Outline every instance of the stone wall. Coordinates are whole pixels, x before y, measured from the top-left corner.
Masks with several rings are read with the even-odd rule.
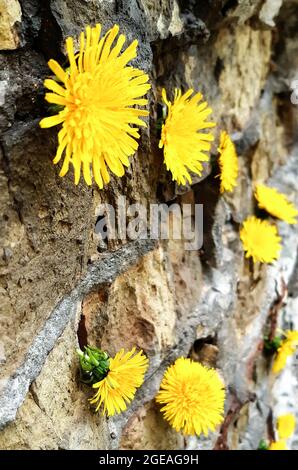
[[[256,449],[261,438],[266,437],[276,410],[297,408],[297,386],[294,367],[290,364],[284,373],[291,381],[290,397],[281,405],[284,376],[275,381],[262,354],[263,333],[276,309],[280,325],[297,324],[297,227],[279,223],[283,244],[281,258],[273,265],[254,265],[244,258],[239,236],[239,223],[254,211],[253,184],[258,181],[271,181],[298,203],[298,107],[291,103],[291,82],[298,70],[298,0],[227,1],[142,0],[0,0],[0,209],[0,309],[0,448],[5,449],[213,449]],[[139,150],[124,178],[113,178],[104,190],[73,184],[72,174],[60,179],[51,161],[55,151],[57,130],[41,130],[37,122],[48,113],[44,98],[43,80],[49,73],[46,62],[51,58],[64,61],[64,39],[69,35],[76,36],[86,25],[101,22],[105,30],[116,22],[130,39],[139,38],[139,54],[136,64],[150,74],[151,83],[149,127],[142,132]],[[170,90],[176,87],[200,89],[211,105],[217,126],[217,139],[211,152],[216,156],[219,128],[227,128],[237,145],[240,165],[239,184],[232,196],[220,197],[218,180],[206,169],[203,179],[183,190],[175,186],[166,170],[155,124],[161,109],[160,90],[164,86]],[[207,438],[184,439],[168,427],[153,400],[165,369],[177,356],[189,355],[218,368],[225,382],[227,391],[226,416],[223,426]],[[183,241],[109,240],[102,245],[95,230],[99,204],[105,202],[117,205],[118,195],[125,195],[128,203],[185,202],[204,203],[204,244],[200,251],[185,251]],[[126,413],[109,419],[93,413],[86,402],[91,391],[78,380],[78,364],[75,349],[87,341],[114,354],[119,348],[136,346],[144,349],[150,359],[150,367],[144,384]]]

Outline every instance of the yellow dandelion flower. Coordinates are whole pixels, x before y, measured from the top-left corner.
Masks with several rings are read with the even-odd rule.
[[[189,359],[183,358],[178,358],[175,363],[168,368],[161,383],[161,388],[156,398],[157,402],[166,405],[161,408],[164,417],[177,432],[181,431],[186,435],[202,434],[207,435],[209,430],[213,431],[223,420],[225,393],[224,386],[217,372]]]
[[[62,124],[62,127],[58,134],[58,148],[53,163],[58,163],[64,154],[64,160],[59,176],[63,176],[68,172],[70,163],[74,168],[75,185],[79,182],[82,168],[85,182],[92,185],[92,175],[100,189],[111,180],[108,169],[120,178],[124,173],[124,166],[129,166],[129,156],[133,155],[138,147],[139,131],[135,126],[147,126],[139,117],[148,115],[148,111],[133,107],[137,105],[147,105],[147,100],[142,98],[150,88],[148,77],[142,70],[126,65],[129,61],[136,57],[138,41],[134,41],[120,54],[126,38],[122,33],[114,44],[120,27],[116,25],[101,38],[101,25],[97,24],[94,28],[86,26],[86,33],[81,33],[79,43],[79,51],[75,54],[73,37],[66,38],[66,46],[70,67],[65,71],[54,59],[48,62],[49,67],[56,76],[58,80],[46,79],[43,85],[52,92],[46,93],[45,98],[48,102],[62,107],[58,114],[42,119],[39,126],[46,128]]]
[[[225,191],[231,192],[237,185],[238,172],[239,172],[238,158],[235,146],[230,137],[226,131],[222,131],[220,137],[220,145],[218,149],[220,156],[219,155],[220,178],[221,182],[220,187],[220,192],[222,193]]]
[[[282,415],[278,417],[277,422],[277,426],[278,434],[280,439],[287,439],[292,436],[295,430],[296,422],[295,417],[293,414],[289,413],[289,414]]]
[[[274,359],[272,371],[273,370],[274,373],[278,373],[285,367],[287,360],[289,356],[293,355],[298,345],[298,331],[293,330],[288,330],[284,333],[285,337],[278,349]]]
[[[278,348],[278,350],[274,359],[272,371],[276,374],[279,373],[286,365],[286,364],[288,357],[292,355],[294,351],[293,350],[289,344],[284,344]]]
[[[106,412],[108,416],[112,416],[116,413],[120,413],[126,409],[128,404],[133,400],[137,388],[141,386],[144,380],[144,375],[148,367],[148,358],[140,351],[135,354],[136,348],[133,348],[130,352],[125,352],[122,348],[114,357],[110,359],[109,370],[105,378],[94,384],[93,387],[99,389],[89,403],[96,404],[96,412],[103,405],[103,414]]]
[[[298,345],[298,331],[296,330],[288,330],[283,334],[285,334],[286,340],[292,344],[293,346],[297,347]]]
[[[279,441],[271,442],[271,443],[268,450],[288,450],[288,449],[284,440],[277,440]]]
[[[285,221],[290,224],[296,224],[297,222],[298,211],[292,203],[288,199],[286,196],[275,189],[261,184],[256,186],[255,195],[258,202],[258,206],[263,209],[264,209],[273,216]]]
[[[244,249],[246,253],[246,257],[252,257],[254,262],[260,261],[261,262],[270,263],[279,258],[281,247],[281,239],[278,235],[276,226],[271,224],[267,221],[259,219],[254,216],[251,216],[244,221],[240,233],[240,238],[243,244]]]
[[[206,100],[199,104],[203,97],[201,93],[197,93],[191,97],[193,90],[191,89],[182,95],[181,90],[176,89],[173,104],[167,99],[166,90],[162,89],[162,97],[164,102],[168,108],[168,114],[162,127],[161,138],[159,143],[159,147],[164,149],[164,159],[167,169],[171,171],[173,180],[177,181],[178,184],[184,185],[187,181],[192,184],[192,180],[189,171],[201,175],[203,169],[202,162],[209,161],[209,156],[204,152],[209,152],[214,136],[210,133],[201,132],[208,128],[214,127],[216,123],[205,121],[212,112]]]

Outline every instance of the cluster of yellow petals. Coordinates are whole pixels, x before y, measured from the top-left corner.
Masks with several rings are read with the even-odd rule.
[[[182,91],[176,88],[173,103],[168,100],[165,88],[162,91],[163,102],[168,106],[168,113],[165,121],[162,127],[161,137],[159,147],[164,149],[164,159],[167,169],[171,171],[173,180],[177,181],[178,184],[185,185],[187,181],[192,184],[191,172],[201,176],[203,169],[202,162],[208,161],[209,157],[207,153],[211,147],[211,143],[214,139],[213,135],[209,132],[201,132],[206,129],[214,127],[216,123],[207,121],[206,120],[212,111],[207,102],[202,100],[203,96],[200,92],[193,95],[194,91],[190,89],[182,95]]]
[[[75,185],[79,182],[82,168],[85,181],[88,185],[92,185],[92,175],[99,188],[110,181],[109,170],[119,177],[124,175],[124,167],[129,165],[129,157],[137,151],[139,134],[137,126],[147,126],[140,117],[148,115],[148,111],[134,107],[137,105],[147,105],[147,99],[142,98],[150,88],[148,75],[136,68],[126,65],[136,56],[138,41],[134,41],[121,53],[126,37],[121,33],[115,43],[120,28],[117,24],[101,38],[101,25],[97,24],[94,28],[86,26],[86,35],[83,31],[80,36],[78,53],[75,52],[73,38],[67,37],[66,48],[69,61],[69,69],[65,71],[56,61],[50,60],[48,64],[58,80],[46,79],[43,85],[52,92],[46,94],[45,98],[48,102],[62,107],[58,114],[42,119],[39,125],[44,128],[63,124],[58,136],[58,148],[54,161],[56,165],[64,155],[64,160],[59,176],[64,176],[68,171],[71,163],[74,168]]]
[[[237,185],[237,181],[239,170],[238,158],[235,146],[233,142],[230,137],[226,131],[222,131],[220,135],[220,144],[218,150],[220,155],[219,156],[220,178],[221,182],[220,187],[220,192],[222,193],[225,191],[231,192]]]
[[[270,263],[279,258],[281,247],[281,239],[278,234],[276,226],[269,223],[268,221],[259,219],[254,216],[251,216],[243,222],[243,225],[240,231],[240,238],[243,244],[244,251],[246,252],[246,257],[252,257],[254,262]]]
[[[102,380],[94,384],[93,387],[98,389],[95,395],[90,401],[92,404],[96,404],[96,412],[103,404],[103,409],[102,414],[107,413],[108,416],[112,416],[117,413],[121,413],[127,409],[127,406],[133,399],[137,389],[143,384],[145,373],[148,367],[148,359],[141,350],[135,354],[137,348],[133,348],[130,352],[126,352],[122,348],[114,357],[110,359],[109,370],[106,377]]]
[[[280,415],[277,420],[277,428],[278,434],[280,439],[286,439],[290,438],[293,434],[295,430],[296,422],[295,416],[293,414],[289,413],[288,414]]]
[[[287,445],[286,447],[286,442],[283,440],[277,440],[279,441],[274,441],[270,443],[268,450],[274,450],[272,451],[279,450],[288,450]]]
[[[277,374],[285,367],[288,357],[294,354],[298,345],[298,331],[292,330],[287,330],[285,333],[285,338],[282,342],[278,349],[274,359],[273,366],[273,372]]]
[[[207,436],[208,431],[214,431],[223,420],[225,393],[223,382],[215,369],[209,369],[197,362],[181,357],[172,365],[167,370],[164,375],[159,392],[156,398],[157,402],[164,405],[161,409],[164,417],[177,432],[181,431],[186,435],[199,435],[202,433]]]
[[[269,450],[288,450],[286,443],[286,440],[290,438],[293,434],[295,430],[296,422],[295,416],[293,414],[289,413],[290,414],[280,415],[277,420],[277,431],[279,439],[276,441],[271,442],[269,446]]]
[[[258,206],[263,209],[264,209],[273,216],[285,221],[290,224],[296,224],[297,222],[298,211],[292,203],[288,199],[283,193],[281,193],[274,188],[260,184],[256,186],[255,195],[258,202]]]

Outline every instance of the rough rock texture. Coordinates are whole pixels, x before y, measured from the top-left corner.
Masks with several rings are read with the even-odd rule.
[[[16,49],[19,44],[19,39],[17,31],[17,26],[21,21],[21,8],[18,0],[1,0],[0,3],[0,50],[9,50]]]
[[[256,449],[261,439],[269,436],[276,416],[290,409],[297,412],[297,365],[294,359],[277,381],[270,372],[270,361],[262,355],[263,336],[276,316],[281,327],[297,326],[297,254],[298,238],[297,227],[278,223],[283,238],[283,250],[279,261],[271,266],[254,265],[244,258],[239,236],[239,226],[243,219],[256,210],[252,186],[257,182],[270,182],[283,191],[298,205],[298,106],[291,102],[292,82],[297,77],[297,34],[298,2],[294,0],[237,1],[129,0],[8,1],[0,0],[0,241],[0,449],[214,449]],[[56,146],[56,130],[40,130],[38,120],[47,114],[42,81],[49,73],[46,62],[50,57],[64,62],[64,38],[98,21],[107,28],[117,21],[129,40],[139,38],[139,54],[134,63],[150,73],[151,82],[149,126],[142,132],[139,150],[124,178],[112,177],[111,182],[104,190],[73,184],[73,174],[61,179],[51,162]],[[175,186],[166,170],[158,144],[156,121],[161,115],[161,86],[200,89],[213,108],[213,118],[218,124],[212,154],[215,158],[220,128],[227,128],[237,145],[240,168],[239,184],[232,195],[220,196],[215,170],[207,167],[203,177],[186,189]],[[225,421],[219,430],[206,438],[183,438],[168,427],[154,401],[165,368],[179,355],[188,355],[218,369],[226,384],[227,395]],[[97,228],[100,204],[106,202],[118,207],[120,195],[126,196],[126,203],[203,203],[203,245],[200,250],[186,251],[184,240],[100,240]],[[150,366],[145,382],[127,412],[109,419],[94,414],[87,401],[91,389],[80,383],[75,349],[88,342],[114,353],[121,348],[140,347],[149,355]],[[298,441],[294,436],[291,446],[297,449]]]

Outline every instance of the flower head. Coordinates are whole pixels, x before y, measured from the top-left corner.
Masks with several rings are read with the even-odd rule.
[[[213,134],[201,132],[208,128],[214,127],[216,123],[206,121],[207,117],[212,113],[212,109],[208,105],[206,101],[199,104],[203,97],[201,93],[197,93],[191,97],[193,90],[191,89],[182,95],[181,90],[176,89],[173,104],[168,99],[164,88],[162,94],[163,100],[168,108],[168,114],[162,128],[161,137],[159,147],[164,149],[164,159],[167,169],[171,171],[172,175],[172,179],[183,185],[187,182],[192,183],[192,180],[189,171],[201,175],[203,167],[201,162],[208,161],[209,157],[205,152],[209,151],[211,147],[211,143],[214,139]]]
[[[220,145],[218,149],[220,155],[219,158],[219,166],[221,171],[220,178],[221,182],[220,187],[220,192],[222,193],[225,191],[231,192],[237,184],[237,179],[239,170],[238,159],[235,146],[230,137],[226,131],[222,131],[220,137]]]
[[[276,353],[273,364],[273,372],[278,373],[285,367],[287,360],[289,356],[293,355],[298,345],[298,331],[293,330],[287,330],[284,334],[285,337],[282,342]]]
[[[278,434],[280,439],[286,439],[290,438],[293,434],[295,429],[296,422],[295,417],[293,414],[289,413],[289,414],[282,415],[278,417],[277,422],[277,426]]]
[[[164,417],[177,432],[181,431],[186,435],[202,434],[207,435],[209,430],[214,431],[217,425],[223,421],[225,393],[224,386],[217,372],[189,359],[183,358],[178,358],[175,363],[168,368],[161,383],[161,388],[156,398],[157,402],[164,405],[161,409],[164,415]]]
[[[275,374],[279,373],[286,365],[288,357],[292,355],[295,350],[295,349],[292,348],[290,344],[286,342],[279,347],[273,362],[273,369],[272,369]]]
[[[141,350],[135,354],[136,349],[134,347],[131,351],[126,352],[122,349],[114,357],[110,359],[109,369],[105,378],[94,384],[93,387],[99,389],[89,403],[96,404],[96,412],[103,404],[103,414],[106,412],[108,416],[112,416],[116,413],[120,413],[126,409],[128,404],[133,400],[137,388],[141,386],[144,380],[144,375],[148,367],[148,360]]]
[[[279,441],[271,442],[271,443],[268,450],[288,450],[288,449],[284,440],[277,440]]]
[[[243,244],[244,249],[246,252],[246,257],[252,257],[254,262],[258,261],[268,263],[272,262],[277,259],[278,259],[281,248],[281,239],[278,235],[276,227],[268,222],[257,218],[255,216],[251,216],[244,221],[243,226],[240,231],[240,238]]]
[[[256,188],[255,195],[258,202],[259,207],[265,210],[273,216],[285,221],[290,224],[296,224],[297,222],[298,211],[292,203],[288,200],[286,196],[275,189],[264,185],[259,184]]]
[[[135,108],[134,105],[147,105],[147,100],[142,98],[149,89],[148,76],[142,71],[126,64],[136,56],[138,41],[134,41],[120,54],[126,38],[122,33],[114,44],[120,27],[116,25],[101,38],[101,27],[98,23],[94,28],[86,26],[86,34],[81,32],[79,50],[75,54],[73,38],[66,38],[66,47],[70,66],[66,71],[53,59],[47,63],[58,79],[46,79],[43,85],[52,92],[45,94],[45,99],[61,108],[58,114],[42,119],[39,126],[45,128],[63,124],[58,134],[58,148],[54,161],[56,165],[64,154],[64,160],[59,176],[63,176],[68,172],[70,163],[74,168],[75,185],[79,182],[82,168],[85,181],[88,185],[92,185],[92,174],[99,188],[110,181],[110,177],[107,167],[117,176],[124,176],[124,166],[129,166],[129,156],[133,155],[138,147],[139,129],[130,125],[147,126],[139,117],[148,115],[148,111]]]

